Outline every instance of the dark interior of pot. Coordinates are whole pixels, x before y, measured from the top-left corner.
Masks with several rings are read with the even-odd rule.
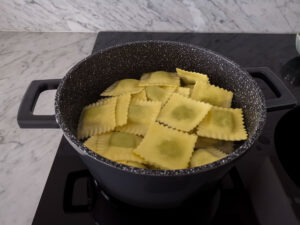
[[[59,124],[66,135],[74,139],[80,114],[83,107],[98,100],[101,92],[113,83],[118,80],[126,78],[139,78],[142,73],[160,70],[173,71],[178,67],[187,70],[200,72],[208,75],[212,84],[216,85],[234,92],[233,107],[238,107],[243,109],[246,128],[249,136],[248,140],[240,143],[234,154],[240,154],[248,149],[253,143],[262,128],[265,118],[265,107],[264,98],[260,89],[252,78],[247,73],[234,63],[212,52],[193,46],[172,42],[165,42],[154,41],[148,42],[133,43],[112,48],[94,55],[81,62],[71,69],[63,80],[57,93],[56,106],[56,112]]]

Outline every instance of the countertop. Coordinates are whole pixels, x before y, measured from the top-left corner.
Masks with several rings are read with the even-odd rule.
[[[63,132],[58,129],[50,129],[46,130],[38,129],[19,129],[16,118],[18,108],[26,89],[32,80],[39,79],[47,79],[62,78],[69,68],[84,57],[90,54],[96,37],[96,33],[36,33],[0,32],[0,135],[0,225],[27,225],[31,223],[39,201]],[[55,90],[43,93],[38,101],[35,113],[40,114],[54,114],[54,98]]]
[[[92,0],[83,7],[79,5],[79,1],[66,0],[62,1],[33,1],[7,1],[0,6],[0,30],[29,31],[77,31],[73,33],[62,33],[0,32],[0,156],[0,225],[26,225],[31,224],[58,146],[62,133],[59,129],[47,130],[19,129],[16,118],[18,107],[26,89],[32,80],[62,78],[73,65],[84,57],[90,55],[97,33],[78,33],[78,31],[89,32],[97,32],[103,30],[165,31],[230,32],[267,32],[272,33],[299,32],[300,2],[291,0],[277,1],[273,4],[269,1],[223,1],[219,0],[207,1],[150,1],[141,1],[140,4],[135,4],[131,1],[112,1],[112,5],[100,0]],[[54,113],[54,91],[43,92],[38,103],[35,113],[40,114]]]

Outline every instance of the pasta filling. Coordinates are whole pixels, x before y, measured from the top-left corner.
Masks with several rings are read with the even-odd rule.
[[[200,136],[218,139],[223,140],[229,140],[233,141],[244,140],[247,138],[247,133],[244,127],[243,120],[242,110],[240,109],[223,108],[217,107],[212,107],[212,108],[204,119],[200,123],[198,127],[197,134]]]
[[[195,135],[191,135],[168,128],[156,122],[151,125],[149,130],[141,143],[134,151],[137,154],[143,158],[151,165],[158,168],[165,169],[182,169],[187,168],[190,160],[197,137]]]
[[[184,131],[190,131],[197,126],[200,122],[206,115],[210,111],[211,105],[201,102],[195,101],[176,93],[174,93],[169,100],[162,109],[158,117],[158,121],[159,121],[173,128]]]

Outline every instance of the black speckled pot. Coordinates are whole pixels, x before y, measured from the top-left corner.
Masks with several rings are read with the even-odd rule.
[[[234,164],[234,162],[247,152],[262,131],[266,117],[266,109],[265,100],[261,90],[251,76],[237,64],[211,51],[182,43],[158,41],[149,41],[145,42],[137,42],[113,47],[106,49],[86,58],[73,67],[62,80],[59,85],[56,96],[55,109],[57,122],[67,139],[80,155],[92,174],[99,182],[105,191],[120,200],[136,206],[149,207],[173,207],[178,205],[198,191],[203,191],[212,188],[228,171]],[[125,78],[139,78],[142,73],[160,70],[175,71],[176,66],[186,70],[197,71],[208,74],[212,83],[234,92],[233,107],[243,108],[246,128],[249,135],[248,140],[239,143],[234,152],[227,157],[211,164],[196,168],[180,170],[151,170],[135,168],[119,164],[97,155],[83,146],[82,142],[76,138],[76,131],[79,117],[83,107],[98,100],[99,94],[115,81]]]

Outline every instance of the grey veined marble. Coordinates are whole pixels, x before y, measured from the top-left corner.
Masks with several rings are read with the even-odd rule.
[[[0,225],[30,225],[36,209],[59,143],[62,133],[59,129],[46,130],[36,129],[38,130],[29,129],[25,130],[18,127],[16,118],[18,107],[27,87],[32,80],[37,79],[47,79],[62,78],[69,68],[84,57],[90,54],[97,34],[83,33],[32,33],[0,32]],[[38,110],[34,113],[43,114],[54,114],[54,95],[53,94],[41,96],[44,99],[38,103]]]
[[[106,0],[91,0],[87,1],[77,0],[2,0],[0,10],[0,30],[33,31],[59,31],[92,32],[112,30],[151,31],[179,31],[226,32],[300,32],[300,0],[114,0],[110,1]]]

